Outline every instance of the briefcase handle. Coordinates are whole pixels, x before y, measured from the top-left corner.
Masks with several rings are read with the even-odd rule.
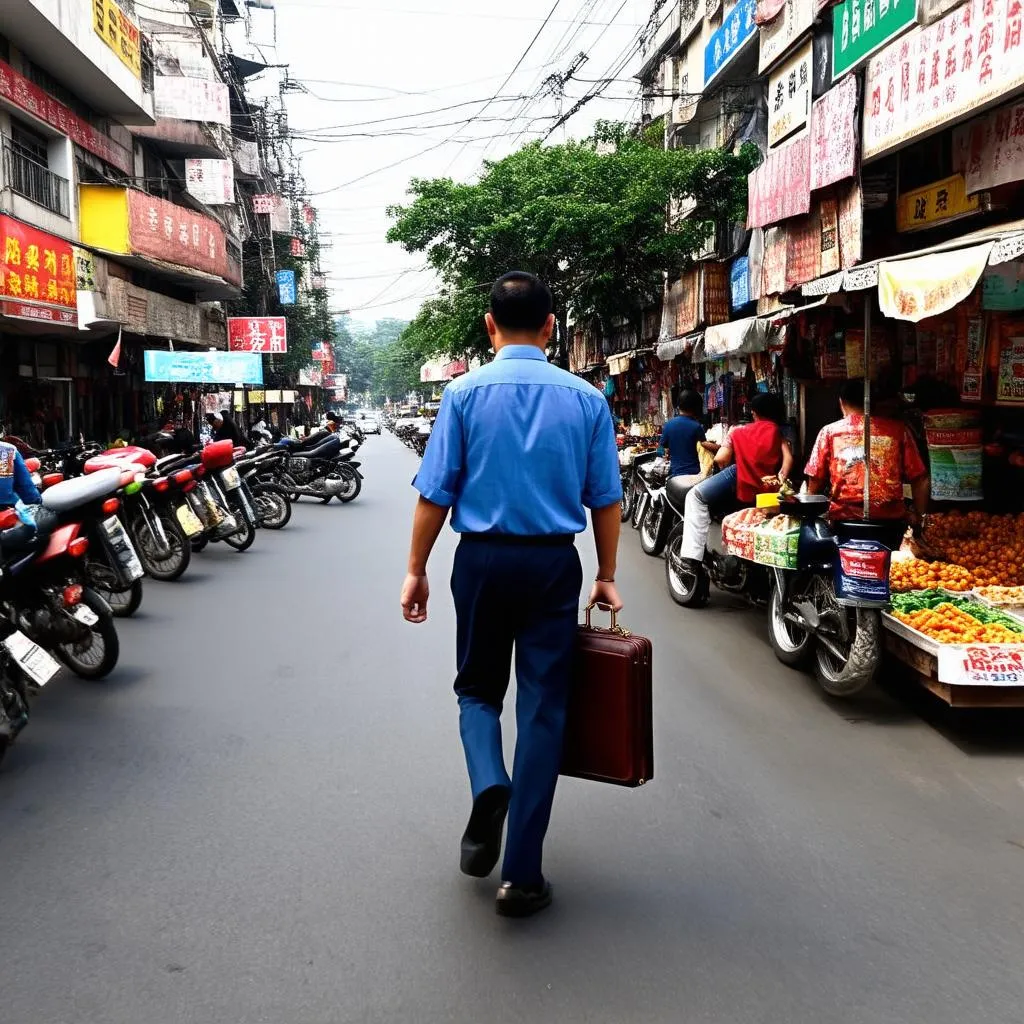
[[[610,613],[610,631],[629,636],[627,631],[618,625],[617,611],[613,609],[609,609]],[[585,624],[587,629],[593,629],[592,622],[592,614],[593,610],[597,605],[591,604],[585,608]]]

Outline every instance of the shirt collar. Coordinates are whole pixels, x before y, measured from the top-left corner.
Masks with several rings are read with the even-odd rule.
[[[546,362],[547,358],[546,354],[534,345],[506,345],[495,356],[495,360],[508,359],[541,360]]]

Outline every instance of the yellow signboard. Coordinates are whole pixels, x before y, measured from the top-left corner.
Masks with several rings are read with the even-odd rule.
[[[250,390],[248,394],[248,399],[250,404],[263,404],[265,401],[265,394],[264,390]]]
[[[141,79],[141,40],[139,27],[122,9],[115,0],[93,0],[94,26],[96,32],[136,77]]]
[[[909,232],[930,227],[935,224],[979,212],[980,195],[967,196],[964,177],[958,174],[915,190],[899,195],[897,206],[897,232]]]

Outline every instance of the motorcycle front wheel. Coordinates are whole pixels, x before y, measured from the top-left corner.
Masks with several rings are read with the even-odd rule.
[[[242,520],[239,530],[229,536],[224,538],[224,542],[238,552],[243,552],[249,549],[252,545],[256,536],[255,528],[246,520]]]
[[[663,505],[656,507],[652,502],[648,507],[640,526],[640,535],[641,547],[645,554],[654,557],[660,556],[664,552],[670,525],[670,520]]]
[[[98,588],[98,592],[110,607],[114,617],[121,618],[131,617],[140,608],[143,597],[143,587],[142,580],[135,580],[128,590],[118,591],[106,591],[102,588]]]
[[[814,577],[798,577],[788,584],[785,593],[776,585],[772,585],[768,611],[769,639],[775,655],[781,663],[794,668],[805,668],[810,662],[814,649],[814,636],[811,630],[801,626],[793,602],[805,597],[812,600],[811,589],[814,585]]]
[[[674,602],[683,607],[702,608],[708,603],[710,592],[710,581],[704,568],[695,571],[683,560],[681,554],[683,541],[684,523],[679,523],[669,534],[665,547],[665,566],[667,587],[670,595]]]
[[[98,617],[98,621],[90,627],[88,638],[77,642],[60,644],[55,647],[54,653],[70,670],[83,679],[98,680],[108,675],[116,665],[119,657],[119,640],[112,616],[104,601],[88,588],[83,591],[81,603],[91,609]]]
[[[279,530],[285,527],[290,520],[292,512],[291,503],[286,495],[274,492],[255,489],[254,494],[261,525],[264,529]]]

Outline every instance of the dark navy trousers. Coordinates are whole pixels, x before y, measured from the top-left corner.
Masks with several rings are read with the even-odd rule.
[[[460,708],[460,728],[474,800],[489,787],[512,785],[502,880],[529,886],[542,879],[542,848],[549,821],[560,766],[582,583],[582,568],[575,546],[543,547],[464,539],[457,548],[451,584],[457,613],[457,676],[455,688]],[[515,652],[517,738],[511,780],[503,759],[500,715],[509,683],[513,648]]]

